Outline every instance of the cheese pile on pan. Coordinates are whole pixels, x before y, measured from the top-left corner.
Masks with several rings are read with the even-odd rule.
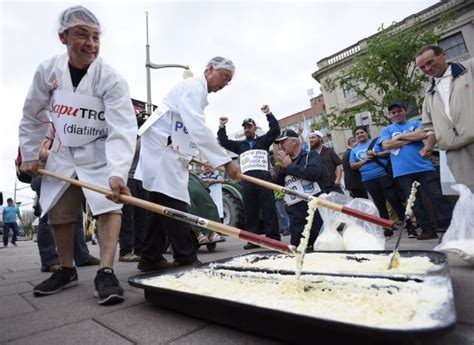
[[[363,278],[311,275],[303,275],[297,282],[294,276],[251,272],[238,273],[222,269],[195,269],[182,273],[157,276],[146,280],[145,285],[212,297],[269,309],[288,312],[301,315],[373,327],[396,329],[408,328],[412,329],[436,326],[441,321],[432,315],[438,315],[444,301],[449,299],[449,285],[439,277],[429,277],[423,282],[413,280],[401,281],[379,278]]]
[[[390,258],[390,254],[376,254],[326,253],[314,252],[305,254],[303,272],[337,272],[360,273],[397,273],[424,274],[428,272],[438,270],[441,266],[434,264],[425,256],[401,257],[399,267],[388,271],[388,265]],[[276,271],[280,270],[291,271],[295,270],[294,258],[283,255],[271,255],[253,254],[238,257],[226,262],[216,264],[222,267],[232,267],[262,269]]]

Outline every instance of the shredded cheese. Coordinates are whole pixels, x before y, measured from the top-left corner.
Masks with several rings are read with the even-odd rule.
[[[441,266],[432,263],[428,257],[424,256],[401,257],[399,267],[389,270],[387,263],[389,262],[390,254],[378,254],[326,253],[315,252],[306,254],[302,272],[317,272],[366,273],[385,273],[424,274],[428,272],[439,270]],[[264,269],[272,271],[284,270],[289,271],[293,271],[294,267],[294,259],[285,255],[278,254],[272,255],[253,254],[237,257],[224,263],[220,263],[212,264],[221,267],[233,267],[259,269]]]
[[[315,198],[308,203],[308,208],[306,220],[306,224],[303,230],[301,239],[299,244],[297,248],[296,261],[296,279],[298,280],[302,271],[303,263],[309,241],[310,233],[315,213],[317,209],[317,199]]]
[[[294,276],[248,272],[237,274],[233,271],[205,269],[195,269],[176,275],[163,275],[145,280],[146,285],[233,301],[264,308],[289,312],[295,314],[381,328],[400,329],[404,328],[415,329],[435,326],[441,322],[438,318],[444,302],[449,299],[450,284],[439,277],[428,277],[422,282],[409,281],[403,282],[387,279],[321,276],[317,275],[305,275],[295,282]]]

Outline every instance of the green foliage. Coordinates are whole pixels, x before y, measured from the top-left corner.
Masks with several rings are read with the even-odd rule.
[[[357,96],[357,100],[361,100],[365,103],[342,112],[334,108],[328,117],[333,127],[346,128],[353,128],[355,124],[354,115],[364,111],[371,111],[373,123],[377,125],[386,125],[389,121],[385,115],[384,108],[395,99],[401,99],[407,104],[416,104],[420,109],[424,96],[420,92],[426,83],[427,77],[417,70],[414,62],[417,51],[425,45],[436,43],[441,36],[434,32],[433,26],[423,26],[418,22],[407,29],[403,26],[394,24],[385,30],[382,25],[378,30],[378,34],[368,40],[367,47],[354,57],[351,64],[338,77],[326,80],[323,86],[327,91],[333,91],[338,87]],[[447,15],[441,20],[445,25],[454,17]]]
[[[311,130],[320,130],[324,128],[328,128],[330,124],[330,120],[328,116],[329,115],[324,113],[318,115],[318,122],[312,122],[310,126]]]

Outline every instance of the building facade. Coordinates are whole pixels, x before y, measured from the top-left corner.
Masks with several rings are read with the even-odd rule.
[[[285,117],[279,120],[278,121],[281,129],[291,129],[295,130],[299,128],[303,129],[305,126],[305,121],[308,126],[315,124],[319,130],[325,128],[324,120],[324,116],[326,113],[326,108],[323,95],[321,94],[317,96],[310,99],[310,108],[303,110]]]
[[[455,61],[462,61],[474,56],[474,0],[443,0],[436,4],[410,16],[397,23],[398,26],[408,28],[418,21],[423,24],[437,23],[443,14],[453,10],[457,15],[456,19],[440,32],[441,38],[438,44],[446,50],[448,59]],[[368,42],[374,35],[363,39],[347,48],[317,62],[318,70],[311,75],[320,83],[325,105],[328,111],[339,115],[344,114],[356,107],[361,105],[364,101],[351,91],[338,87],[331,91],[324,88],[325,80],[339,77],[352,62],[353,58],[362,52],[367,48]],[[335,152],[340,153],[345,150],[347,139],[352,136],[351,129],[336,129],[331,130]],[[371,125],[371,113],[365,112],[356,115],[356,122],[370,125],[371,134],[376,137],[381,129]],[[371,96],[381,99],[376,93],[369,90]]]

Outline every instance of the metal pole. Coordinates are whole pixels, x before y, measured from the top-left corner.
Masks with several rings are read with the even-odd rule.
[[[146,12],[146,71],[147,91],[147,95],[146,110],[149,115],[151,115],[153,111],[152,105],[151,90],[151,78],[150,69],[151,65],[150,56],[150,48],[149,44],[148,27],[148,12]]]
[[[16,200],[17,184],[17,177],[15,174],[15,179],[14,192],[14,196],[13,200],[15,206],[16,204]]]
[[[187,65],[173,64],[155,64],[151,63],[150,58],[149,32],[148,29],[148,12],[144,12],[146,13],[146,68],[147,93],[146,111],[150,116],[153,111],[152,99],[151,94],[151,77],[150,68],[154,69],[169,68],[181,68],[187,70],[191,69]]]

